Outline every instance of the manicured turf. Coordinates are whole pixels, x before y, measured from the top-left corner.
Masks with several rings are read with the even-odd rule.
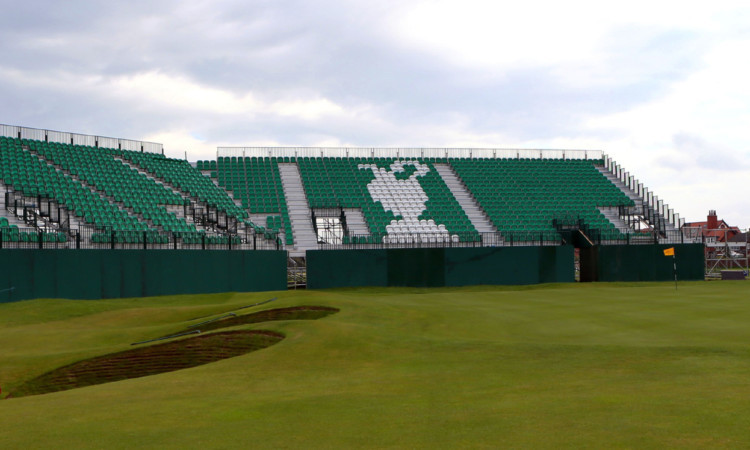
[[[302,305],[338,307],[340,312],[318,320],[242,324],[228,329],[272,330],[287,335],[281,342],[259,351],[184,370],[43,395],[0,400],[0,448],[134,448],[228,448],[349,448],[353,447],[450,448],[478,447],[497,448],[734,448],[750,446],[750,285],[743,282],[683,283],[676,293],[672,284],[600,284],[543,286],[516,288],[406,289],[372,289],[213,295],[95,301],[39,300],[0,305],[0,385],[5,396],[27,380],[50,370],[88,358],[129,349],[130,343],[185,330],[191,318],[224,312],[276,296],[278,300],[246,312]]]

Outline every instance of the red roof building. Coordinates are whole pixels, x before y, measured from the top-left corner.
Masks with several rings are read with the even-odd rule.
[[[718,219],[715,210],[710,210],[706,221],[702,222],[695,222],[685,223],[684,227],[690,228],[697,231],[709,241],[720,242],[727,242],[737,235],[741,233],[740,229],[738,227],[730,226],[723,220]]]

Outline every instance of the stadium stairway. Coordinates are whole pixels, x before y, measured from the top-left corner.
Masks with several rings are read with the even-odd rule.
[[[14,225],[19,228],[23,228],[30,227],[23,220],[11,212],[6,209],[5,193],[8,190],[6,185],[0,180],[0,217],[6,218],[8,225]]]
[[[361,209],[351,208],[344,208],[343,210],[346,220],[347,227],[350,235],[359,236],[370,236],[370,232]]]
[[[294,237],[294,247],[289,250],[291,256],[304,256],[304,251],[309,250],[318,249],[317,238],[312,226],[312,216],[303,186],[301,176],[298,168],[295,163],[279,163],[278,166],[284,195],[287,201],[287,206],[292,229],[292,233]]]
[[[597,166],[597,170],[611,182],[635,203],[635,207],[633,213],[637,215],[643,215],[645,207],[644,200],[634,191],[628,187],[613,173],[604,166]],[[616,210],[613,212],[606,212],[603,207],[599,209],[605,216],[609,215],[613,215],[613,218],[608,217],[619,229],[621,225],[624,225],[625,229],[631,232],[634,230],[626,225],[619,216],[619,214]],[[672,224],[666,221],[665,226],[668,233],[679,233],[679,229]],[[616,217],[616,221],[612,219]]]
[[[626,234],[635,231],[627,225],[622,219],[619,215],[618,208],[614,207],[599,207],[598,209],[606,219],[613,223],[618,230],[622,233]]]
[[[636,204],[636,208],[642,207],[642,200],[637,193],[626,187],[624,183],[614,174],[602,166],[596,166],[597,170],[604,176],[609,180],[616,186]]]
[[[473,225],[479,233],[494,233],[498,231],[492,224],[486,214],[471,195],[463,182],[458,176],[449,164],[439,163],[434,165],[435,168]]]

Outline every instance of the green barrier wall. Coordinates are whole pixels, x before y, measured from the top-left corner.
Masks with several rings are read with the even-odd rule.
[[[387,250],[387,264],[388,286],[436,287],[445,286],[445,262],[447,249],[441,248],[425,248],[421,249],[395,249]]]
[[[6,249],[0,251],[0,292],[0,302],[37,298],[92,299],[204,293],[286,290],[286,252],[278,251],[142,250],[50,250]],[[12,291],[5,290],[13,287]]]
[[[370,286],[398,286],[431,287],[474,285],[484,284],[493,285],[514,285],[574,281],[574,249],[570,246],[557,247],[450,248],[367,250],[316,250],[307,252],[307,288],[316,289],[339,287]]]
[[[388,263],[387,250],[308,250],[306,254],[307,270],[307,287],[314,289],[333,287],[388,286],[388,274],[387,269]]]
[[[704,256],[704,248],[702,244],[660,244],[657,245],[599,246],[589,249],[581,249],[581,281],[670,281],[674,279],[673,268],[673,257],[663,255],[664,249],[673,247],[676,254],[678,280],[703,280],[705,267]]]
[[[497,285],[519,285],[562,282],[574,282],[574,248],[570,246],[558,247],[521,247],[446,249],[446,286],[476,285],[480,284]]]

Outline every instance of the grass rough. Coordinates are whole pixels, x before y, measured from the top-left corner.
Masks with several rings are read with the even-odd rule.
[[[167,448],[203,447],[324,448],[742,448],[750,446],[750,301],[745,283],[681,283],[677,292],[671,283],[615,283],[435,289],[349,289],[112,300],[96,302],[36,300],[0,306],[0,384],[6,394],[42,373],[84,359],[125,350],[128,343],[184,329],[190,318],[220,313],[277,295],[276,308],[310,304],[339,308],[340,312],[318,321],[286,321],[241,325],[243,329],[267,329],[287,336],[282,342],[262,350],[184,370],[43,395],[0,400],[0,448],[56,447]]]

